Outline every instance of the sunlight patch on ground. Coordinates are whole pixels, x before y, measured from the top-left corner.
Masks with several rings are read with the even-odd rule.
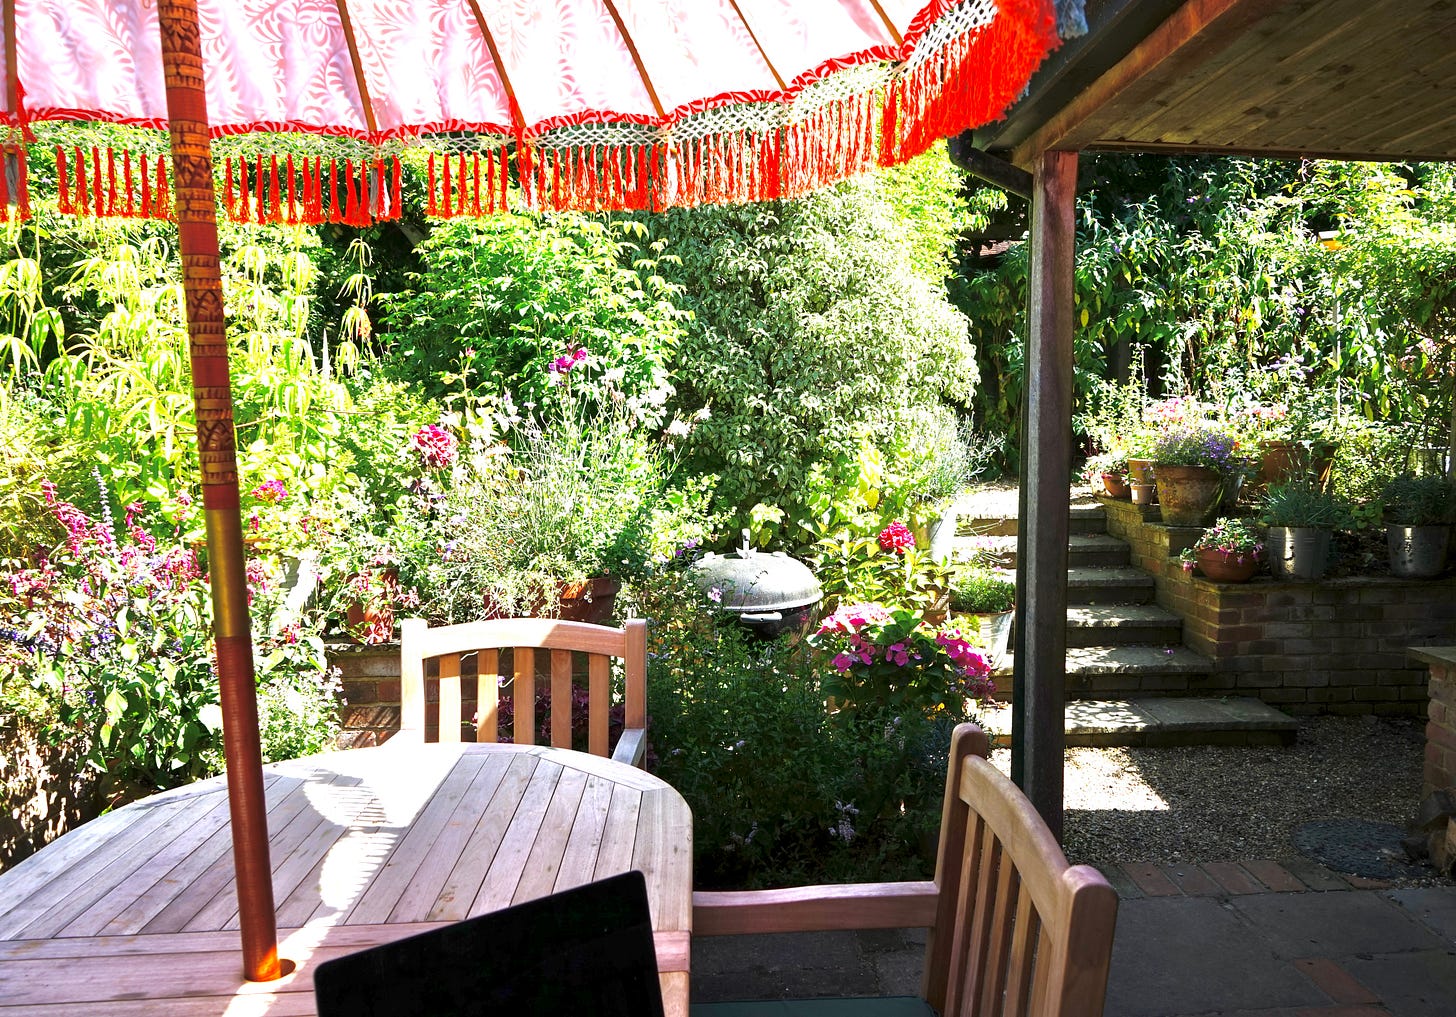
[[[1071,748],[1066,751],[1065,809],[1072,810],[1167,811],[1171,806],[1141,776],[1124,748]],[[1001,772],[1010,774],[1010,749],[997,749],[992,752],[991,761]]]

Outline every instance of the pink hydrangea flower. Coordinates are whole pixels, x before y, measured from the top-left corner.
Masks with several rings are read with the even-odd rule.
[[[881,531],[878,537],[879,546],[883,550],[892,552],[896,554],[903,554],[910,548],[914,546],[915,540],[913,533],[902,521],[893,521]]]

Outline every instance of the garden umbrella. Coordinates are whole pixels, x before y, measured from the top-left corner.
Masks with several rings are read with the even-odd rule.
[[[788,198],[880,165],[903,163],[939,139],[999,117],[1057,39],[1057,7],[1076,18],[1075,0],[618,0],[156,0],[2,0],[4,90],[0,119],[8,171],[0,174],[0,215],[26,217],[32,200],[27,171],[39,123],[88,121],[136,127],[125,147],[60,144],[55,150],[58,209],[78,215],[174,218],[178,224],[187,300],[203,500],[206,511],[245,975],[262,981],[279,975],[257,722],[216,222],[218,200],[238,221],[368,223],[400,214],[403,160],[419,160],[432,215],[487,214],[517,203],[536,209],[658,209],[675,205]],[[281,135],[311,136],[306,148]]]

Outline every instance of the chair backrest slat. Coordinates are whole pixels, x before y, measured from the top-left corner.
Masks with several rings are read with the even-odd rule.
[[[476,741],[493,743],[498,740],[499,706],[499,656],[498,649],[481,649],[478,656]]]
[[[551,745],[558,748],[570,748],[572,740],[572,655],[569,650],[553,649],[551,653]]]
[[[965,736],[958,732],[950,775],[956,801],[947,801],[936,877],[942,900],[928,946],[924,991],[927,1001],[946,1017],[1042,1017],[1099,1017],[1102,1011],[1117,904],[1116,894],[1101,874],[1086,866],[1069,866],[1057,842],[1025,796],[984,758],[985,737],[973,729]],[[977,751],[968,752],[959,744],[966,736],[975,738]],[[963,844],[962,858],[947,857],[946,847]],[[948,922],[943,916],[949,902],[955,913]]]
[[[628,621],[622,629],[549,619],[502,619],[430,629],[422,619],[404,619],[401,628],[401,728],[423,737],[427,724],[426,660],[437,659],[440,741],[460,741],[463,704],[461,655],[475,654],[477,661],[475,740],[489,743],[498,740],[501,650],[511,650],[510,689],[514,720],[512,738],[519,744],[535,744],[538,735],[536,709],[538,651],[549,651],[549,740],[556,748],[573,746],[573,704],[581,698],[576,676],[581,654],[586,658],[587,746],[594,754],[609,755],[610,717],[612,706],[611,657],[623,659],[625,729],[633,735],[617,745],[617,755],[628,762],[641,763],[646,721],[646,623],[640,620]]]
[[[588,748],[591,753],[606,756],[609,751],[609,716],[610,660],[605,654],[588,654],[588,691],[590,703],[589,710]]]
[[[439,740],[443,743],[459,743],[461,739],[461,703],[460,654],[454,653],[439,656]]]
[[[535,648],[515,647],[513,651],[514,671],[512,690],[512,700],[514,715],[513,737],[515,744],[535,744],[536,731],[535,708]]]
[[[1020,883],[1013,860],[1002,852],[996,880],[995,902],[989,927],[990,932],[985,964],[981,978],[980,1007],[976,1013],[998,1013],[1006,988],[1006,975],[1011,943],[1012,925]]]
[[[1005,1013],[1017,1017],[1027,1017],[1037,937],[1039,925],[1029,893],[1022,887],[1018,887],[1015,916],[1011,933],[1010,952],[1007,960]]]

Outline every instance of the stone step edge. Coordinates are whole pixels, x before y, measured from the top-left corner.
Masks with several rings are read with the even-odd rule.
[[[1214,673],[1214,664],[1212,660],[1182,646],[1162,647],[1139,644],[1125,645],[1098,645],[1082,647],[1068,647],[1064,673],[1068,678],[1122,675],[1135,675],[1144,676],[1166,674],[1193,675],[1206,675]],[[1129,655],[1147,657],[1140,661],[1088,661],[1089,652],[1101,649],[1113,650]],[[1009,652],[996,661],[995,674],[1010,676],[1014,665],[1014,654]]]
[[[1097,747],[1120,746],[1147,747],[1194,744],[1293,744],[1297,730],[1297,721],[1254,697],[1157,697],[1153,698],[1106,700],[1071,700],[1066,703],[1064,726],[1065,744],[1070,747]],[[1011,708],[1003,704],[982,709],[981,722],[996,747],[1010,745]]]

